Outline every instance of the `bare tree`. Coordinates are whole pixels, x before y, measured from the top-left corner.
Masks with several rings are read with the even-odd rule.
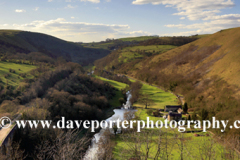
[[[199,137],[199,138],[198,142],[195,143],[198,143],[198,149],[197,149],[199,153],[201,159],[208,160],[213,160],[217,159],[217,155],[216,153],[218,149],[215,141],[213,140],[215,139],[203,137]]]
[[[106,129],[104,133],[102,138],[100,139],[98,143],[99,143],[98,146],[99,146],[98,149],[98,156],[97,154],[98,160],[111,160],[113,158],[113,154],[112,154],[114,146],[114,142],[111,139],[113,135],[110,131],[109,129]]]
[[[36,159],[41,160],[49,159],[58,160],[68,160],[79,159],[83,159],[84,153],[88,147],[89,143],[90,140],[87,138],[86,137],[78,138],[80,132],[73,130],[74,131],[69,131],[65,133],[62,130],[60,133],[54,141],[50,142],[51,141],[46,141],[41,144],[37,149],[39,151]]]
[[[159,136],[159,140],[160,144],[158,146],[159,149],[157,149],[162,151],[158,152],[161,154],[156,154],[155,159],[160,158],[166,159],[166,160],[170,159],[170,156],[172,152],[175,140],[175,138],[170,136],[168,132],[167,131],[163,131],[159,130],[162,132],[160,132],[161,134]]]
[[[0,151],[0,159],[3,160],[24,160],[26,157],[26,155],[24,155],[24,151],[20,149],[20,143],[14,142],[12,142],[9,138],[8,144],[2,146],[2,151]]]
[[[184,140],[185,142],[184,134],[182,133],[178,133],[176,130],[175,133],[176,143],[180,152],[180,159],[183,160],[184,158]]]
[[[237,135],[232,135],[227,137],[226,136],[226,141],[228,142],[226,146],[227,150],[228,149],[230,157],[233,159],[240,159],[240,143],[239,136]]]
[[[146,110],[149,106],[154,104],[154,102],[151,98],[149,94],[145,94],[145,93],[141,95],[139,100],[140,104],[141,102],[145,107]]]
[[[128,132],[122,135],[121,138],[125,143],[124,150],[123,148],[121,155],[123,160],[124,159],[134,159],[139,160],[143,159],[146,160],[150,158],[154,158],[156,156],[153,156],[156,148],[156,142],[155,144],[156,139],[153,137],[156,137],[158,133],[156,130],[148,130],[146,129],[141,132],[142,133],[132,132]]]

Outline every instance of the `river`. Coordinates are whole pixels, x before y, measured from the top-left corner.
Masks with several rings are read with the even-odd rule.
[[[87,151],[85,157],[84,155],[84,160],[98,160],[98,152],[101,152],[99,148],[99,142],[101,138],[104,140],[104,134],[108,128],[106,129],[101,129],[100,132],[95,134],[93,139],[92,140],[91,145]],[[130,110],[131,106],[130,100],[132,96],[130,92],[129,90],[126,95],[127,95],[127,101],[125,105],[124,103],[122,109],[114,109],[114,115],[106,120],[106,122],[110,122],[108,121],[113,120],[111,121],[119,119],[122,120],[120,121],[124,120],[124,114],[127,112],[131,111],[135,112],[136,111],[131,109]],[[113,129],[112,131],[110,130],[113,134]],[[117,131],[120,132],[120,130]]]

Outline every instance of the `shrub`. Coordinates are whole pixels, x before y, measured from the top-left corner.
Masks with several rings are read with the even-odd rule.
[[[150,116],[151,116],[154,110],[152,109],[147,109],[146,113]]]
[[[153,111],[153,115],[156,117],[159,117],[160,115],[159,111],[155,111],[154,113]]]
[[[19,74],[22,78],[26,78],[27,74],[25,73],[21,73]]]
[[[10,68],[9,71],[9,72],[13,73],[17,73],[16,72],[15,70]]]
[[[5,79],[6,78],[10,77],[10,74],[8,73],[6,74],[4,74]]]
[[[194,134],[195,137],[199,137],[201,135],[198,134]]]

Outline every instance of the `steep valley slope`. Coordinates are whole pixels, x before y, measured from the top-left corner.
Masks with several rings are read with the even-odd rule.
[[[43,53],[48,56],[55,58],[62,57],[68,61],[76,62],[82,64],[82,65],[86,65],[93,62],[95,60],[103,57],[108,55],[110,51],[105,49],[97,49],[84,47],[75,43],[71,42],[68,42],[55,37],[40,33],[29,32],[25,31],[11,30],[0,30],[0,54],[3,55],[9,53],[15,54],[18,53],[25,53],[27,54],[33,52],[39,52]]]

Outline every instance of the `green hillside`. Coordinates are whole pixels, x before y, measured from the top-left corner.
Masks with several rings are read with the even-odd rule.
[[[108,50],[100,49],[89,48],[83,47],[72,42],[68,42],[49,35],[38,33],[22,31],[14,30],[0,30],[0,54],[13,53],[13,54],[20,53],[41,52],[53,58],[62,57],[68,61],[76,62],[84,65],[92,62],[97,59],[101,58],[107,55],[109,52]]]
[[[199,37],[200,39],[185,45],[179,47],[169,46],[141,46],[129,47],[122,49],[120,53],[115,51],[102,59],[95,62],[95,64],[99,67],[105,66],[105,68],[110,68],[114,65],[118,71],[123,73],[126,72],[131,75],[134,76],[142,72],[146,69],[155,73],[163,73],[168,74],[173,73],[177,74],[186,75],[200,74],[200,77],[205,78],[210,77],[214,75],[218,75],[225,80],[230,84],[240,86],[240,74],[239,69],[240,47],[238,43],[240,39],[240,28],[234,28],[220,31],[212,35],[204,35]],[[140,51],[149,52],[149,55],[154,55],[147,58],[143,58],[142,52],[136,53],[137,48]],[[141,59],[134,63],[130,62],[129,63],[129,59]],[[117,61],[124,61],[124,63],[117,63]],[[131,67],[125,68],[130,65]],[[158,52],[158,54],[154,53]]]
[[[127,47],[123,49],[122,48],[121,55],[119,57],[119,61],[124,63],[132,60],[138,58],[142,58],[146,56],[149,56],[155,54],[159,54],[165,52],[174,48],[176,48],[176,46],[170,45],[151,45],[149,46],[141,46]]]
[[[35,67],[37,66],[23,64],[19,64],[4,62],[0,61],[0,76],[1,80],[0,84],[3,85],[10,85],[16,87],[18,86],[20,82],[24,79],[21,75],[23,75],[24,73],[28,74],[25,76],[31,76],[27,73],[29,72],[33,69],[37,68]],[[8,71],[11,69],[14,71],[12,72]]]
[[[138,46],[126,47],[120,50],[112,52],[112,53],[105,57],[99,60],[95,61],[96,66],[98,66],[98,68],[107,68],[105,69],[116,68],[117,66],[117,69],[127,71],[125,70],[130,70],[127,68],[132,68],[132,66],[136,65],[140,62],[146,58],[148,58],[154,55],[160,54],[172,49],[176,48],[176,46],[172,45],[149,45],[147,46]]]
[[[142,41],[151,39],[155,38],[159,38],[158,37],[152,36],[142,36],[138,37],[131,37],[125,38],[121,38],[118,40],[127,41]]]

